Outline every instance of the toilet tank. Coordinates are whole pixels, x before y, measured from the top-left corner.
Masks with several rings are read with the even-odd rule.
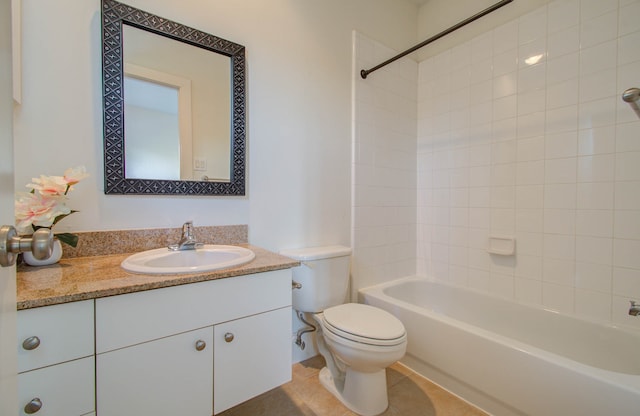
[[[293,308],[299,311],[316,313],[324,310],[329,307],[344,303],[348,292],[351,248],[335,245],[281,251],[281,254],[301,262],[300,266],[293,268],[293,280],[302,286],[298,289],[293,289]]]

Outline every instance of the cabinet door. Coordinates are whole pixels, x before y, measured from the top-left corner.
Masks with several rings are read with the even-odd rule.
[[[101,416],[145,415],[166,416],[186,415],[193,416],[212,416],[213,372],[213,327],[208,327],[97,355],[96,359],[97,385],[97,413]]]
[[[89,357],[19,374],[18,379],[18,399],[20,416],[30,414],[25,412],[25,407],[33,400],[32,406],[41,406],[35,414],[44,416],[48,415],[53,416],[63,415],[68,416],[77,416],[84,415],[95,410],[94,399],[95,395],[94,384],[94,357]]]
[[[214,415],[291,380],[291,308],[287,307],[214,326],[214,346],[215,350],[214,367]]]

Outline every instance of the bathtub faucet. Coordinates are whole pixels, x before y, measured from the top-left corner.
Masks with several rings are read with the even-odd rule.
[[[629,315],[636,316],[640,315],[640,303],[639,303],[635,301],[630,301]]]

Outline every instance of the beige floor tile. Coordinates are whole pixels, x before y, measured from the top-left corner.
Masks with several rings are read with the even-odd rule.
[[[303,362],[295,364],[292,369],[292,381],[220,414],[219,416],[358,416],[348,409],[319,383],[318,375],[324,364],[324,359],[319,355]],[[486,416],[486,414],[397,362],[387,369],[387,382],[389,394],[389,408],[380,416]]]

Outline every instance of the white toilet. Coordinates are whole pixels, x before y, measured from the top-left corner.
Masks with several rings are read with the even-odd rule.
[[[352,303],[344,304],[348,290],[351,248],[341,246],[329,246],[281,251],[281,254],[300,261],[302,265],[293,269],[294,288],[293,293],[293,308],[301,312],[312,313],[317,325],[317,336],[318,348],[328,365],[320,371],[320,382],[349,409],[363,416],[373,416],[384,412],[389,407],[386,383],[386,368],[404,356],[408,339],[403,324],[388,312],[368,305]]]

